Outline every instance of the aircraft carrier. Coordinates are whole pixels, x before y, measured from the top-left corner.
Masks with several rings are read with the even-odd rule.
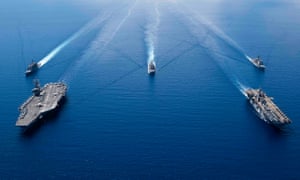
[[[53,111],[59,107],[60,103],[63,99],[65,96],[67,90],[67,86],[63,83],[60,82],[56,83],[50,83],[46,84],[42,87],[40,87],[39,81],[35,79],[35,87],[32,89],[33,95],[28,99],[19,107],[20,113],[20,114],[16,123],[16,126],[25,127],[29,127],[40,119],[41,119],[47,114]]]
[[[248,89],[245,91],[250,104],[252,105],[260,119],[264,120],[265,122],[273,125],[278,126],[289,124],[291,123],[291,121],[276,105],[272,100],[274,98],[269,97],[260,89]]]

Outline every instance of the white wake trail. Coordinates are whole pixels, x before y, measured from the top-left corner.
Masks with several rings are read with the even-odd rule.
[[[155,16],[154,21],[151,22],[147,25],[145,33],[145,40],[148,50],[148,57],[147,61],[148,65],[152,60],[155,64],[155,45],[157,42],[157,33],[160,22],[160,13],[158,9],[157,4],[155,6]]]
[[[235,84],[236,86],[242,94],[246,97],[247,97],[246,90],[249,89],[249,88],[242,84],[237,80],[236,79]]]
[[[137,0],[136,0],[132,6],[129,9],[127,13],[121,20],[117,25],[115,25],[113,19],[112,19],[105,24],[101,31],[95,39],[90,43],[89,47],[80,58],[71,68],[73,68],[67,71],[62,75],[60,79],[61,81],[70,82],[71,80],[75,75],[78,69],[89,60],[93,59],[98,58],[98,57],[109,43],[113,40],[115,36],[121,28],[126,21],[130,16],[137,3]]]
[[[195,28],[200,25],[198,24],[200,23],[202,27],[206,28],[208,32],[214,35],[219,39],[228,45],[228,47],[229,47],[236,52],[242,57],[244,57],[249,60],[249,58],[251,59],[245,52],[241,46],[228,35],[218,27],[206,18],[198,13],[197,13],[189,8],[184,4],[176,4],[182,8],[178,8],[180,13],[184,15],[195,27],[193,28]],[[197,31],[199,30],[195,30],[193,31]]]
[[[129,17],[131,16],[132,12],[132,11],[135,7],[137,3],[137,0],[136,0],[131,8],[129,9],[127,14],[122,20],[115,30],[112,34],[111,38],[109,39],[112,40],[117,33]],[[110,41],[107,41],[105,45],[103,46],[105,47]]]
[[[247,55],[245,53],[245,57],[251,62],[252,62],[252,58],[251,58]]]
[[[130,16],[137,3],[137,0],[136,0],[132,6],[129,9],[127,13],[119,23],[115,26],[109,23],[104,26],[102,31],[94,41],[93,41],[91,46],[89,50],[87,50],[93,52],[90,54],[85,55],[91,57],[92,57],[94,52],[96,52],[101,53],[104,48],[113,40],[115,36],[126,21]],[[112,28],[112,27],[115,27],[113,31]]]
[[[216,53],[212,53],[211,49],[215,49],[221,52],[223,47],[220,41],[225,43],[228,47],[236,52],[241,56],[247,58],[245,59],[252,60],[249,56],[245,54],[241,47],[232,39],[226,34],[222,31],[216,26],[202,16],[198,16],[196,13],[191,10],[181,10],[184,5],[180,5],[180,8],[178,8],[178,12],[184,16],[184,21],[190,30],[192,35],[196,37],[199,44],[203,45],[204,49],[210,57],[216,61],[216,62],[221,68],[225,74],[235,87],[245,96],[246,96],[245,90],[249,88],[242,84],[238,77],[232,69],[231,64],[226,61],[224,57],[220,57],[220,54]],[[230,57],[226,57],[226,58],[230,59]]]
[[[50,61],[53,57],[54,57],[69,44],[76,39],[82,35],[89,32],[90,31],[96,27],[100,24],[105,20],[108,18],[108,14],[107,14],[103,16],[99,16],[89,22],[83,27],[80,30],[73,34],[73,35],[63,42],[58,46],[54,49],[47,55],[38,62],[38,67],[40,68]]]

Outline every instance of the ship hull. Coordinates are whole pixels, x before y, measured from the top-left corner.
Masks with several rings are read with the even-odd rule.
[[[156,71],[156,66],[154,62],[152,62],[148,64],[148,74],[150,75],[154,75]]]
[[[25,73],[26,76],[28,76],[34,73],[38,70],[39,67],[37,63],[32,63],[34,64],[30,64],[26,70]]]
[[[41,120],[47,117],[58,110],[60,106],[64,103],[65,99],[66,91],[66,87],[67,86],[62,83],[51,83],[47,84],[41,89],[40,94],[31,96],[30,98],[23,103],[19,109],[21,113],[16,123],[16,127],[17,126],[25,128],[29,128]]]
[[[28,76],[37,72],[38,68],[35,69],[30,70],[26,70],[25,72],[25,76]]]
[[[29,76],[35,72],[37,71],[34,71],[30,70],[32,71],[27,71],[25,72],[25,76]]]
[[[261,65],[255,62],[255,59],[251,59],[250,62],[257,68],[261,70],[265,70],[265,65]]]
[[[251,106],[255,112],[256,116],[260,119],[264,121],[266,123],[272,125],[276,127],[281,127],[285,125],[287,124],[279,123],[277,122],[280,120],[276,119],[273,119],[269,118],[269,116],[267,114],[263,113],[263,110],[258,108],[253,101],[249,100],[249,102]]]
[[[24,135],[31,135],[36,132],[36,131],[40,129],[41,126],[45,125],[45,123],[53,121],[58,117],[61,110],[64,104],[66,103],[67,99],[66,97],[63,97],[59,103],[59,107],[58,105],[56,109],[50,110],[46,112],[42,113],[40,117],[35,119],[34,121],[27,126],[19,126],[19,127],[21,131]]]
[[[154,75],[155,74],[155,70],[149,69],[148,70],[148,74],[150,75]]]
[[[272,100],[272,98],[268,97],[262,90],[258,89],[247,89],[246,92],[247,98],[250,104],[253,108],[255,110],[256,114],[260,119],[269,124],[279,127],[279,126],[283,126],[291,123],[290,119],[278,108]]]

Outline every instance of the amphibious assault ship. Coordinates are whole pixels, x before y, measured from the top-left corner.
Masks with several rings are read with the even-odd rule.
[[[28,65],[27,70],[26,68],[25,75],[27,76],[31,74],[32,73],[37,71],[39,67],[37,62],[32,61],[32,63]]]
[[[35,82],[35,87],[32,89],[33,95],[22,104],[19,108],[20,114],[16,123],[16,126],[25,127],[29,127],[40,119],[42,119],[44,116],[58,108],[61,102],[65,96],[67,90],[67,86],[63,83],[60,82],[56,83],[50,83],[46,84],[42,87],[40,87],[39,81],[35,79],[34,84]]]
[[[245,91],[250,104],[252,105],[256,112],[259,118],[272,125],[279,126],[292,123],[291,122],[291,121],[275,104],[272,100],[274,98],[269,97],[260,89],[248,89]]]
[[[153,75],[154,74],[156,70],[156,66],[154,61],[150,61],[148,64],[148,74],[152,75],[151,74]]]
[[[262,70],[266,69],[265,68],[265,66],[263,62],[259,56],[256,58],[254,58],[250,60],[251,63],[258,68]]]

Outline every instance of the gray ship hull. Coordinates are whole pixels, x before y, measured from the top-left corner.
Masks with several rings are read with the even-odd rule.
[[[249,89],[247,90],[246,91],[247,97],[250,104],[254,109],[258,117],[267,123],[276,126],[280,126],[284,125],[292,123],[291,122],[291,120],[276,106],[272,100],[273,99],[269,97],[263,92],[259,89]]]
[[[27,101],[20,106],[19,111],[20,109],[20,114],[16,123],[16,126],[23,127],[29,127],[36,123],[38,121],[43,118],[50,113],[55,111],[62,103],[65,97],[66,91],[67,88],[65,84],[61,83],[49,83],[44,86],[44,87],[40,89],[39,95],[34,95],[30,97]]]
[[[31,74],[35,73],[39,68],[39,66],[37,62],[32,62],[27,68],[25,72],[25,75],[28,76]]]
[[[280,122],[278,118],[275,117],[277,116],[274,116],[272,112],[266,113],[263,109],[259,108],[260,107],[256,105],[256,103],[250,100],[249,101],[249,102],[252,107],[255,111],[255,113],[260,119],[269,124],[277,126],[281,126],[285,124],[290,124],[288,123],[284,123]]]
[[[156,71],[156,65],[154,61],[151,61],[148,65],[148,74],[150,75],[154,75]]]

